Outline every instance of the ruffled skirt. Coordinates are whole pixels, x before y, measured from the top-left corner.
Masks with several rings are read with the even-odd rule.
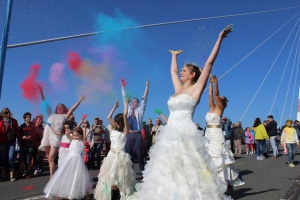
[[[98,176],[98,182],[96,188],[94,192],[94,198],[98,200],[111,200],[111,186],[117,186],[120,192],[121,200],[125,199],[135,191],[136,178],[135,173],[132,168],[133,164],[129,156],[126,152],[110,150],[106,158],[104,158],[103,163],[100,169],[100,172]]]
[[[150,159],[146,165],[143,174],[143,179],[142,183],[137,183],[136,188],[137,192],[128,199],[159,200],[181,199],[188,200],[205,200],[224,199],[224,193],[227,188],[227,183],[217,176],[217,169],[209,156],[206,152],[205,139],[198,131],[192,132],[187,132],[179,130],[170,126],[161,127],[161,131],[157,138],[157,142],[150,150]]]

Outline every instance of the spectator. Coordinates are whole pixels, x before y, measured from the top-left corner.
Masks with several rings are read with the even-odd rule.
[[[35,125],[36,131],[35,145],[37,148],[38,153],[37,154],[35,158],[33,160],[33,164],[35,171],[34,170],[34,175],[40,175],[42,171],[43,165],[43,159],[45,156],[44,152],[39,150],[38,149],[39,145],[40,146],[42,138],[43,138],[43,134],[44,128],[42,122],[43,124],[43,115],[39,114],[41,115],[37,115],[33,121]]]
[[[95,117],[94,120],[94,124],[92,125],[92,129],[94,137],[94,144],[95,145],[91,146],[91,165],[92,169],[100,169],[101,161],[101,154],[103,147],[103,140],[102,135],[105,134],[105,130],[103,125],[103,121],[98,118],[100,117]],[[96,160],[96,167],[95,164],[95,154],[97,155]]]
[[[267,134],[265,127],[261,122],[260,118],[256,118],[254,122],[253,129],[255,133],[256,146],[256,150],[257,160],[263,160],[266,158],[262,155],[264,148],[265,150],[265,140],[270,138],[269,137]],[[261,148],[262,146],[262,150],[261,152]]]
[[[156,124],[152,127],[151,136],[152,134],[152,144],[154,145],[156,143],[156,139],[159,134],[160,130],[160,125],[161,127],[162,123],[160,119],[161,118],[156,118],[155,121]]]
[[[0,181],[4,180],[5,178],[7,163],[7,157],[9,162],[10,177],[10,181],[12,181],[12,182],[16,180],[14,176],[14,162],[13,158],[15,147],[16,138],[19,142],[20,140],[20,136],[18,123],[16,119],[12,118],[11,117],[11,113],[9,109],[10,108],[3,108],[1,112],[2,117],[0,123],[0,149],[1,155],[0,159],[1,169],[1,174]]]
[[[145,141],[146,157],[150,156],[148,155],[150,147],[152,146],[152,133],[151,135],[152,127],[154,126],[152,122],[152,120],[150,117],[147,122],[149,123],[142,128],[145,130],[146,139]]]
[[[36,128],[35,124],[31,121],[31,113],[27,112],[23,115],[24,122],[20,127],[20,149],[19,156],[20,166],[20,170],[23,174],[23,178],[30,178],[31,163],[34,157],[35,158],[36,158],[38,149],[36,145],[36,140],[35,138],[37,137],[36,132]]]
[[[288,153],[288,163],[290,167],[294,167],[294,160],[296,148],[296,145],[299,145],[299,141],[296,130],[292,126],[292,120],[287,120],[286,122],[286,126],[283,130],[281,138],[281,144],[283,147],[286,146]]]
[[[242,153],[242,141],[244,137],[244,132],[242,126],[241,127],[242,123],[241,122],[237,122],[235,128],[233,132],[234,141],[235,151],[235,155],[241,155]]]
[[[230,149],[231,151],[231,128],[232,122],[229,118],[223,117],[222,116],[221,124],[223,133],[225,138],[225,142],[226,148]]]
[[[278,150],[276,145],[277,129],[277,123],[274,119],[272,115],[269,115],[268,117],[268,121],[267,125],[265,125],[266,130],[269,137],[269,140],[266,140],[266,147],[267,149],[266,156],[270,156],[268,155],[269,151],[269,147],[271,143],[273,154],[272,158],[277,158],[278,156]]]

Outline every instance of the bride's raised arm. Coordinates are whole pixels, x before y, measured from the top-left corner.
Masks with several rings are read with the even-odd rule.
[[[176,93],[181,89],[182,85],[178,76],[178,71],[177,56],[181,53],[183,52],[180,50],[174,51],[176,50],[168,50],[170,51],[172,55],[171,66],[171,71],[170,71],[173,84],[175,92]]]

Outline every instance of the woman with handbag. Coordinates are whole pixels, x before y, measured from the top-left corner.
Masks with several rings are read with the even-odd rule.
[[[0,158],[1,170],[1,176],[0,178],[1,182],[4,178],[5,179],[7,164],[7,158],[8,158],[10,174],[10,181],[13,181],[12,182],[16,180],[14,176],[14,162],[13,158],[15,149],[15,143],[17,138],[19,142],[20,140],[19,128],[17,120],[11,117],[11,113],[9,109],[8,108],[4,108],[1,112],[0,129],[0,150],[1,154]]]

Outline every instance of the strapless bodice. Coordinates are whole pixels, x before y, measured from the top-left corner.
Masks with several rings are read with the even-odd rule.
[[[208,125],[220,125],[221,121],[220,115],[219,117],[218,115],[214,113],[209,113],[209,112],[207,113],[205,118]]]
[[[192,120],[195,109],[196,108],[198,104],[193,97],[187,94],[184,93],[174,97],[170,97],[169,101],[168,102],[168,106],[170,111],[170,115],[168,121],[168,126],[172,126],[178,128],[179,130],[192,131],[194,132],[197,128]]]

